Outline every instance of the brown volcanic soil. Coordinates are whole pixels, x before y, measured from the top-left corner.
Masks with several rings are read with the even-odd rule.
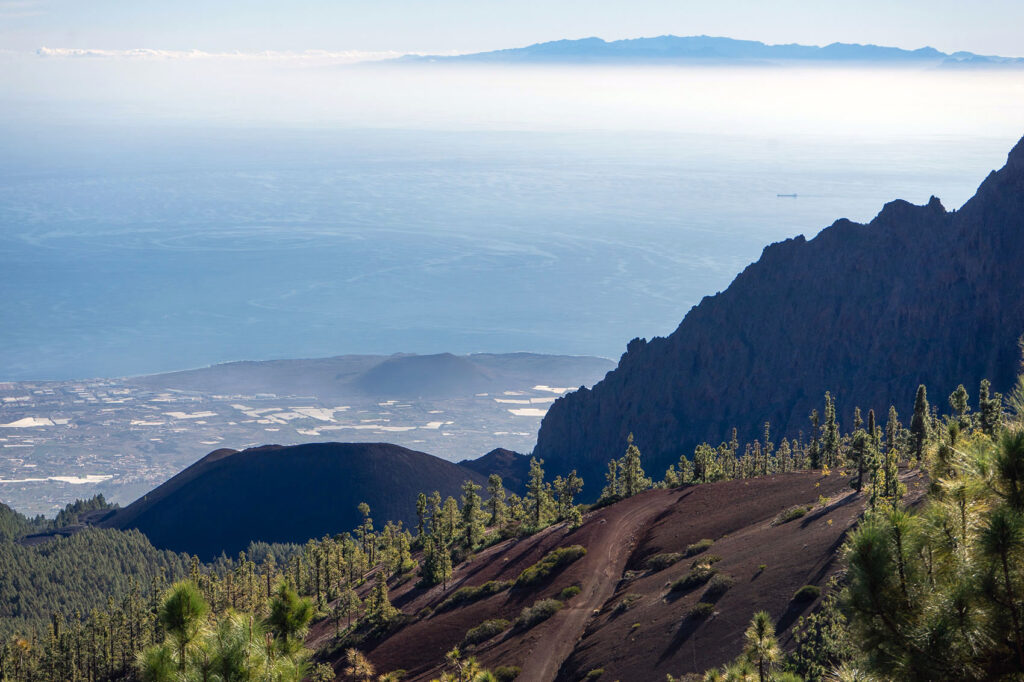
[[[464,652],[488,667],[513,664],[522,668],[519,681],[580,680],[593,668],[604,668],[605,678],[632,681],[664,679],[665,673],[703,672],[740,654],[742,634],[753,612],[765,608],[777,622],[782,645],[792,646],[790,629],[800,615],[810,612],[815,603],[792,604],[793,593],[805,583],[823,586],[837,568],[836,551],[863,509],[863,499],[849,490],[849,479],[836,472],[827,477],[812,471],[669,490],[654,490],[588,514],[582,527],[570,533],[563,523],[528,538],[499,543],[458,567],[450,589],[417,590],[411,581],[391,591],[392,601],[407,614],[417,614],[426,606],[435,607],[458,586],[481,584],[491,579],[512,580],[554,548],[581,543],[589,553],[537,588],[508,590],[475,603],[414,621],[380,642],[363,647],[380,672],[405,668],[409,680],[428,680],[439,675],[444,653],[460,642],[467,630],[490,618],[515,620],[522,608],[577,583],[583,590],[552,618],[523,633],[507,632]],[[717,601],[714,614],[705,621],[693,622],[684,617],[703,594],[703,586],[689,593],[669,592],[668,583],[688,573],[693,559],[686,559],[656,574],[645,569],[646,558],[661,552],[680,552],[703,537],[716,540],[708,553],[723,557],[714,566],[735,579],[735,585]],[[820,494],[832,498],[828,506],[816,508],[804,517],[775,527],[770,524],[780,512],[798,504],[816,504]],[[324,621],[313,628],[310,644],[329,647],[334,627]],[[616,606],[627,594],[638,595],[629,610],[616,612]],[[342,651],[334,663],[339,672],[344,668]],[[907,482],[914,494],[916,479]]]

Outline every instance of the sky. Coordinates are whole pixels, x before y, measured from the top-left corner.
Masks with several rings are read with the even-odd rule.
[[[46,47],[54,49],[249,51],[356,51],[369,53],[446,53],[482,51],[557,39],[596,36],[608,39],[661,35],[717,35],[775,43],[827,44],[831,42],[858,42],[912,48],[928,45],[947,52],[961,50],[1006,56],[1024,56],[1024,3],[1019,0],[857,0],[713,0],[350,0],[131,0],[0,0],[0,50],[23,52]]]

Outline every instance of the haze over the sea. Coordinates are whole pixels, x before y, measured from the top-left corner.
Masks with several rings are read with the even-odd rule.
[[[19,18],[26,28],[15,47],[0,55],[0,319],[0,380],[143,374],[232,360],[397,352],[530,351],[618,356],[632,336],[666,335],[701,297],[720,290],[769,243],[802,233],[811,236],[840,216],[866,222],[893,197],[923,203],[934,193],[950,208],[960,206],[1024,131],[1024,79],[1013,69],[618,66],[342,65],[365,58],[444,49],[408,40],[389,45],[351,39],[345,49],[269,38],[264,51],[242,41],[209,44],[196,35],[139,29],[134,46],[104,28],[101,11],[72,36],[34,16]],[[964,45],[943,34],[925,41],[914,32],[891,44],[1016,56],[1009,41]],[[789,35],[777,25],[758,38],[777,43]],[[833,27],[807,43],[848,39]],[[492,48],[526,43],[519,28]],[[453,41],[450,52],[480,49],[478,43]]]

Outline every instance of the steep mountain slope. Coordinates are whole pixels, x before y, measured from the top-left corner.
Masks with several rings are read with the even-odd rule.
[[[848,420],[855,405],[885,413],[890,403],[906,414],[918,383],[926,384],[934,401],[944,402],[949,390],[962,382],[974,396],[980,379],[991,378],[994,390],[1004,390],[1014,381],[1019,353],[1016,342],[1024,327],[1024,139],[1011,152],[1005,168],[990,175],[961,210],[948,213],[934,196],[924,207],[892,201],[867,226],[840,219],[809,242],[802,236],[766,247],[759,261],[746,268],[723,293],[708,297],[690,311],[670,337],[631,341],[615,370],[590,390],[582,389],[557,400],[544,418],[534,454],[546,459],[552,474],[577,467],[589,484],[584,495],[595,496],[607,460],[624,452],[627,433],[634,432],[649,471],[659,472],[702,441],[721,443],[735,425],[743,439],[753,440],[768,419],[776,436],[809,429],[808,413],[820,405],[826,389],[837,396],[840,419]]]
[[[522,610],[540,599],[556,596],[565,588],[577,584],[581,591],[550,619],[526,630],[512,629],[463,650],[486,666],[513,665],[523,669],[517,680],[582,680],[591,669],[604,668],[606,678],[625,682],[664,679],[664,674],[703,671],[736,656],[742,647],[742,634],[754,610],[767,609],[778,622],[781,642],[788,647],[795,618],[812,610],[815,602],[793,602],[794,591],[806,584],[824,585],[837,567],[836,550],[863,508],[863,498],[849,491],[848,478],[803,472],[665,490],[652,490],[588,514],[580,528],[572,532],[563,523],[524,539],[506,541],[487,549],[458,567],[447,592],[439,586],[423,591],[412,580],[393,587],[390,598],[411,620],[385,639],[360,645],[380,672],[406,669],[409,681],[437,678],[445,651],[460,643],[468,630],[489,619],[515,620]],[[588,549],[586,555],[535,586],[511,588],[474,602],[446,610],[437,606],[459,588],[497,580],[511,581],[553,549],[578,544]],[[717,601],[711,618],[699,621],[685,617],[699,599],[706,601],[704,586],[684,591],[670,591],[669,583],[687,574],[693,561],[711,554],[721,556],[715,567],[736,581]],[[656,553],[681,552],[704,537],[715,541],[711,549],[658,571],[646,568],[646,561]],[[779,513],[797,504],[814,504],[820,494],[832,499],[803,518],[783,524],[772,524]],[[330,648],[334,627],[327,620],[314,627],[309,643]],[[334,668],[341,673],[343,652],[338,650]],[[908,482],[912,491],[920,490],[915,481]]]
[[[444,496],[458,496],[461,484],[468,479],[486,485],[486,476],[425,453],[385,443],[320,443],[287,447],[267,446],[241,451],[217,450],[127,507],[113,512],[100,523],[103,527],[140,529],[156,547],[192,553],[208,560],[224,551],[230,556],[247,547],[250,541],[295,542],[351,530],[362,521],[356,505],[368,502],[373,518],[415,524],[415,502],[418,492],[438,490]]]

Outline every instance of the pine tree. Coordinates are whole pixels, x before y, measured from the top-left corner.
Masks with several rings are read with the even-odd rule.
[[[793,461],[793,451],[789,441],[783,437],[777,452],[777,457],[780,469],[783,473],[795,469]]]
[[[442,506],[442,499],[439,491],[435,490],[428,496],[427,503],[427,514],[429,518],[429,533],[436,534],[439,532]]]
[[[436,555],[436,562],[434,566],[434,576],[435,584],[439,583],[442,584],[442,590],[447,590],[448,581],[453,577],[453,565],[450,546],[442,544],[437,548]]]
[[[969,403],[969,396],[963,384],[960,384],[949,397],[949,402],[962,429],[966,429],[969,425],[967,414],[970,410]]]
[[[910,427],[910,431],[913,437],[914,449],[914,456],[920,462],[923,458],[924,447],[929,435],[929,425],[930,419],[926,388],[922,383],[918,388],[915,400],[914,413],[911,420]]]
[[[934,483],[926,504],[913,515],[900,508],[898,499],[869,513],[851,534],[843,553],[847,563],[847,585],[842,595],[857,643],[864,653],[864,662],[889,679],[925,680],[1012,679],[1024,674],[1024,576],[1020,559],[1024,550],[1024,433],[1004,432],[998,442],[971,439],[942,467],[933,469]]]
[[[601,500],[614,501],[621,498],[621,484],[619,476],[619,461],[613,458],[608,462],[608,471],[605,475],[606,479],[606,485],[602,491]]]
[[[558,475],[553,483],[553,489],[556,500],[556,511],[558,520],[564,520],[570,518],[575,507],[574,498],[583,488],[583,480],[579,477],[575,469],[564,479]]]
[[[834,467],[838,465],[839,461],[839,447],[840,443],[839,426],[836,417],[835,403],[830,393],[826,391],[825,396],[825,422],[822,428],[822,456],[824,460],[824,464],[830,467]]]
[[[482,519],[481,498],[477,492],[482,487],[467,479],[462,486],[462,515],[463,543],[470,550],[474,549],[482,540],[484,529]]]
[[[905,487],[898,481],[898,468],[901,457],[900,448],[900,436],[902,432],[902,426],[899,420],[897,412],[894,406],[890,406],[886,430],[886,450],[883,462],[884,484],[884,497],[891,502],[897,502],[902,496],[902,492]]]
[[[680,477],[674,464],[671,464],[666,471],[661,484],[663,488],[673,488],[678,487],[681,483]]]
[[[550,500],[550,486],[544,480],[543,460],[538,460],[531,456],[527,487],[527,505],[530,513],[532,526],[537,531],[546,525],[549,514]]]
[[[982,431],[993,439],[1001,427],[1002,415],[1002,394],[996,393],[990,397],[990,383],[986,378],[980,382],[978,403],[979,425]]]
[[[527,515],[523,499],[513,493],[507,499],[508,517],[510,522],[518,524],[522,524],[526,522]]]
[[[651,481],[645,474],[642,465],[641,454],[634,442],[633,434],[629,433],[627,440],[627,451],[620,463],[620,467],[622,471],[622,485],[624,496],[630,497],[650,487]]]
[[[766,610],[755,613],[744,635],[745,648],[744,653],[747,660],[753,665],[757,666],[759,682],[765,682],[772,668],[781,656],[781,650],[775,635],[775,626]]]
[[[763,454],[764,462],[762,469],[762,472],[765,476],[772,467],[770,463],[775,449],[774,445],[771,439],[771,426],[769,421],[765,421],[763,430],[764,442]]]
[[[811,440],[808,447],[808,455],[811,469],[817,469],[821,468],[822,460],[821,447],[819,438],[821,430],[820,425],[819,412],[815,409],[810,413],[810,420],[812,425],[811,432]]]
[[[345,669],[345,674],[361,682],[372,682],[376,674],[375,668],[369,660],[360,652],[354,648],[349,648],[346,653],[346,658],[347,666]]]
[[[679,468],[679,480],[681,484],[691,483],[694,479],[694,467],[690,460],[684,455],[680,457]]]
[[[857,471],[857,477],[852,483],[852,487],[859,493],[863,488],[865,475],[868,471],[869,465],[871,461],[871,439],[867,432],[862,429],[858,429],[852,436],[850,454]]]
[[[187,581],[176,582],[160,609],[159,616],[160,624],[174,642],[177,649],[178,670],[184,671],[188,651],[197,641],[204,625],[204,620],[209,610],[209,606],[194,583]]]
[[[410,534],[406,531],[403,531],[398,534],[396,541],[396,546],[397,559],[394,571],[394,574],[405,573],[411,570],[414,565],[411,555],[411,548],[412,542]]]
[[[881,440],[880,431],[876,424],[874,409],[870,409],[868,414],[867,429],[869,440],[869,445],[866,455],[865,467],[870,486],[869,508],[874,509],[885,494],[885,476],[881,451]]]
[[[876,450],[880,449],[880,434],[876,422],[875,414],[873,409],[869,409],[867,425],[867,432],[872,441],[872,445]]]
[[[374,584],[366,598],[366,617],[371,623],[379,625],[388,623],[399,613],[390,602],[387,583],[383,573],[378,571],[376,575]]]
[[[417,537],[421,538],[425,531],[426,526],[427,504],[427,497],[425,493],[422,492],[418,494],[416,505],[417,523]]]
[[[459,526],[459,520],[460,516],[458,504],[454,498],[450,496],[445,499],[441,512],[439,535],[442,544],[450,549],[449,551],[454,550]]]
[[[491,474],[488,479],[488,484],[487,491],[489,498],[486,505],[490,512],[489,525],[493,527],[502,528],[507,524],[507,508],[505,502],[506,496],[502,479],[498,474]]]
[[[275,636],[278,648],[285,654],[292,654],[302,646],[302,639],[314,614],[314,607],[310,600],[299,596],[295,590],[286,582],[282,581],[278,586],[270,604],[270,612],[266,619],[266,624]]]
[[[340,618],[346,618],[349,626],[351,626],[352,618],[358,611],[362,604],[358,595],[348,582],[346,583],[334,607],[333,613],[336,619],[336,628],[340,623]]]
[[[716,479],[715,452],[707,443],[702,443],[696,447],[693,459],[694,479],[704,483],[715,480]]]

